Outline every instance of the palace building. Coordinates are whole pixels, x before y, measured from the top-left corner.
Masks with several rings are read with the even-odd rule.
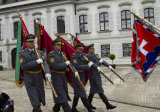
[[[114,64],[123,65],[130,65],[131,61],[132,33],[134,18],[130,11],[132,11],[151,22],[151,23],[160,28],[160,4],[159,0],[0,0],[0,63],[3,67],[8,69],[15,68],[16,49],[18,26],[19,16],[17,12],[17,8],[19,10],[26,25],[30,33],[36,35],[37,31],[36,24],[35,20],[38,19],[40,23],[44,26],[46,30],[53,39],[57,38],[56,37],[53,32],[58,32],[63,38],[70,42],[71,37],[69,33],[73,34],[76,37],[87,46],[94,42],[96,53],[105,60],[110,63],[112,62],[108,57],[111,54],[115,54],[117,58],[113,61]]]

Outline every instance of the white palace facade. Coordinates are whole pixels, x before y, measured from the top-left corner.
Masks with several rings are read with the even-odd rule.
[[[60,35],[70,43],[71,36],[68,34],[70,33],[77,37],[77,38],[87,46],[90,44],[94,43],[96,52],[105,60],[111,63],[111,60],[108,58],[109,54],[115,54],[116,58],[113,62],[118,65],[130,65],[132,36],[132,30],[134,18],[130,11],[132,11],[151,22],[158,27],[160,27],[160,5],[159,0],[0,0],[0,63],[4,68],[11,69],[15,67],[15,60],[17,37],[17,30],[18,28],[17,23],[19,20],[17,9],[19,10],[28,29],[31,34],[36,34],[36,25],[35,20],[38,19],[52,38],[52,40],[56,38],[53,32],[59,32]]]

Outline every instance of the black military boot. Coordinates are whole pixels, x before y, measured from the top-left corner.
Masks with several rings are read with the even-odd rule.
[[[31,112],[41,112],[43,111],[39,108],[41,107],[33,107],[33,111]]]
[[[69,105],[68,103],[62,103],[62,107],[64,111],[65,112],[72,112],[72,110]]]
[[[99,95],[102,100],[106,105],[107,111],[109,109],[113,109],[117,107],[113,105],[112,105],[109,103],[107,98],[103,93],[99,93]]]
[[[75,97],[74,95],[72,107],[72,112],[79,112],[76,108],[76,107],[78,103],[79,97]]]
[[[107,101],[105,102],[107,110],[116,108],[116,106],[112,105]]]
[[[88,110],[88,112],[94,112],[91,108],[87,108]]]
[[[91,109],[96,109],[96,107],[95,107],[91,104],[94,94],[90,94],[89,93],[88,100],[90,104]]]
[[[59,112],[60,110],[61,103],[60,105],[60,103],[56,103],[53,108],[53,112]]]

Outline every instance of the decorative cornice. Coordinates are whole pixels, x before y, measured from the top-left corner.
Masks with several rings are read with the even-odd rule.
[[[7,13],[5,16],[5,19],[8,19],[9,17]]]
[[[11,17],[12,19],[19,18],[19,15],[15,15]]]
[[[140,3],[144,4],[147,3],[155,3],[157,1],[153,0],[144,0]]]
[[[61,9],[56,9],[55,12],[59,12],[60,11],[65,12],[66,10],[67,9],[59,8]]]
[[[49,6],[46,11],[48,13],[52,12],[51,11]]]
[[[109,8],[111,6],[107,5],[101,5],[97,7],[97,9],[104,8]]]
[[[126,5],[128,5],[129,6],[133,4],[129,2],[123,2],[119,4],[120,7]]]
[[[78,8],[77,11],[86,10],[87,12],[88,8],[84,7],[80,7],[82,8]]]
[[[42,15],[42,13],[40,12],[35,12],[31,15],[33,16],[38,15]]]

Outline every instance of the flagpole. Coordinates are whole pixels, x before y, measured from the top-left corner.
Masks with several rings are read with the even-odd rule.
[[[55,90],[50,80],[49,83],[53,92],[54,95],[57,99],[57,95]],[[35,47],[35,50],[39,59],[40,59],[40,57]],[[42,68],[45,73],[45,69],[43,64],[41,63]],[[41,25],[37,19],[36,18],[36,22],[40,25]],[[38,28],[38,30],[39,30],[39,29]]]
[[[152,27],[160,32],[160,29],[156,26],[151,23],[145,19],[144,19],[140,16],[132,11],[131,12],[132,14],[140,19],[148,24],[148,25]]]
[[[51,82],[49,80],[49,83],[53,92],[54,95],[57,99],[57,95],[55,90]],[[38,57],[38,59],[41,59],[36,49],[35,47],[35,50]],[[45,73],[45,69],[43,63],[41,63],[42,68]]]

